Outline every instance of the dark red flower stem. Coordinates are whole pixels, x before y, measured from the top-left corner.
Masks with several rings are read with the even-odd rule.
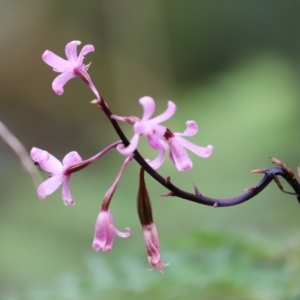
[[[171,183],[169,179],[163,177],[153,169],[149,165],[137,150],[134,153],[134,158],[141,167],[152,177],[158,182],[172,192],[169,196],[174,196],[197,203],[209,206],[220,207],[224,207],[237,205],[249,200],[254,197],[262,191],[267,185],[273,181],[276,176],[280,176],[285,179],[294,191],[299,203],[300,203],[300,185],[296,178],[292,176],[286,171],[279,167],[274,167],[266,170],[263,178],[254,186],[246,192],[240,195],[230,198],[226,198],[222,199],[212,198],[204,196],[198,193],[190,193],[182,190],[177,187]],[[110,118],[112,114],[101,95],[101,104],[99,105],[106,115],[110,121],[116,132],[124,144],[125,147],[129,145],[129,141],[115,120]]]

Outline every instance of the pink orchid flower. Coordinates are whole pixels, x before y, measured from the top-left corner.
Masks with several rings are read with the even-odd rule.
[[[51,51],[47,50],[43,53],[42,58],[44,62],[53,68],[53,71],[60,73],[54,80],[52,84],[52,87],[55,93],[59,95],[62,95],[64,91],[63,87],[69,80],[75,77],[79,77],[83,79],[87,83],[94,93],[99,100],[99,94],[91,80],[91,79],[87,71],[90,65],[91,64],[86,65],[82,63],[85,55],[89,53],[94,51],[94,45],[85,45],[82,49],[79,55],[77,55],[77,46],[82,43],[79,41],[72,41],[67,44],[65,48],[66,60],[58,56]]]
[[[196,134],[198,130],[198,124],[194,121],[186,121],[186,130],[182,133],[172,133],[169,129],[165,136],[168,144],[170,148],[170,159],[176,166],[179,171],[184,171],[188,170],[192,168],[193,164],[185,148],[189,149],[191,151],[197,155],[204,158],[208,157],[212,154],[213,146],[209,145],[206,147],[201,147],[194,144],[183,138],[182,136],[192,136]]]
[[[72,198],[69,184],[71,173],[70,169],[74,166],[83,161],[80,156],[77,152],[73,151],[67,154],[63,159],[62,163],[56,158],[46,151],[34,147],[31,151],[30,155],[33,160],[39,164],[40,168],[46,171],[51,173],[50,178],[43,182],[38,188],[37,192],[40,199],[45,199],[49,195],[53,193],[61,184],[63,185],[62,190],[62,197],[65,205],[74,205],[75,203]]]
[[[169,119],[169,118],[173,116],[176,111],[176,105],[172,101],[168,101],[168,106],[165,112],[158,116],[154,118],[150,119],[154,112],[155,108],[155,102],[150,96],[146,96],[139,99],[139,103],[143,106],[143,114],[142,119],[135,117],[123,117],[112,115],[111,118],[121,121],[133,124],[134,135],[130,142],[130,144],[125,149],[123,145],[119,145],[117,149],[120,153],[124,155],[128,155],[134,152],[137,148],[140,136],[143,135],[147,138],[149,145],[156,150],[164,151],[167,149],[167,145],[165,143],[162,139],[166,131],[166,127],[159,124]]]
[[[46,171],[51,173],[50,178],[43,182],[38,188],[38,196],[42,199],[51,194],[63,183],[62,193],[62,197],[65,205],[74,205],[75,203],[71,196],[69,184],[71,174],[80,170],[86,167],[101,157],[109,151],[114,148],[122,142],[118,141],[111,144],[98,153],[92,157],[83,161],[79,154],[77,152],[73,151],[67,154],[63,159],[62,163],[48,152],[35,147],[31,149],[30,155],[34,162],[39,165],[40,168]],[[132,158],[128,157],[126,162],[130,160]]]
[[[98,216],[95,226],[94,240],[93,241],[92,247],[93,247],[95,251],[97,251],[101,250],[105,252],[111,250],[113,245],[114,240],[114,236],[115,234],[119,236],[119,237],[126,238],[130,236],[131,232],[130,228],[126,228],[128,232],[122,232],[116,229],[115,227],[113,218],[111,213],[110,210],[106,210],[102,209]]]

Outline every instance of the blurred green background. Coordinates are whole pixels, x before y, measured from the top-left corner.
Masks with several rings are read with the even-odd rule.
[[[141,116],[138,98],[150,94],[157,102],[157,114],[163,111],[169,99],[178,105],[176,116],[165,124],[175,131],[183,132],[186,120],[197,120],[200,132],[190,140],[201,146],[212,144],[216,149],[208,160],[191,155],[195,168],[180,174],[169,160],[159,171],[164,176],[171,175],[173,183],[192,192],[192,183],[196,183],[203,194],[213,197],[229,197],[241,193],[244,188],[255,184],[261,176],[248,173],[251,169],[271,167],[269,156],[275,156],[294,169],[299,164],[300,54],[300,1],[253,0],[212,1],[180,0],[118,1],[0,0],[0,106],[0,118],[25,145],[29,151],[33,146],[45,149],[60,159],[69,151],[77,150],[84,159],[91,156],[118,138],[103,114],[88,102],[94,98],[86,86],[77,78],[67,83],[64,94],[59,97],[52,91],[51,84],[56,75],[40,58],[46,48],[64,57],[64,47],[70,40],[80,40],[84,44],[93,44],[97,50],[86,57],[85,62],[93,62],[88,72],[115,114]],[[156,271],[150,272],[135,205],[138,182],[138,166],[134,162],[129,166],[112,201],[111,207],[117,228],[122,231],[127,226],[132,229],[131,237],[124,240],[117,237],[111,253],[95,253],[91,246],[95,222],[103,196],[115,177],[124,158],[114,152],[72,177],[70,186],[77,206],[63,207],[60,189],[44,201],[39,201],[32,183],[9,148],[1,141],[0,174],[0,300],[37,299],[142,299],[260,299],[300,299],[300,207],[295,197],[281,193],[274,183],[251,201],[235,207],[215,209],[175,198],[160,198],[166,190],[147,176],[148,188],[152,198],[155,221],[159,232],[163,262],[170,263],[163,275]],[[156,156],[143,141],[139,148],[144,157]],[[132,127],[123,125],[129,138],[132,134]]]

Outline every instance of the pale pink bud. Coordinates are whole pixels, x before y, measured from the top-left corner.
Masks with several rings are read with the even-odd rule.
[[[162,263],[160,255],[160,248],[157,230],[155,225],[156,224],[152,223],[148,225],[143,225],[142,228],[145,241],[149,264],[154,268],[157,268],[162,274],[163,272],[163,267],[169,265],[167,264]]]
[[[111,213],[110,210],[101,210],[96,221],[95,228],[94,238],[92,246],[93,247],[95,251],[97,251],[101,250],[105,252],[111,250],[113,245],[114,239],[114,235],[116,234],[121,237],[125,238],[130,236],[131,232],[129,228],[126,228],[128,232],[123,232],[119,231],[115,228],[114,221]]]

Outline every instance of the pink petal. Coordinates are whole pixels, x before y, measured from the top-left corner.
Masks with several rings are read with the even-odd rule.
[[[182,145],[197,155],[205,158],[210,156],[211,155],[213,150],[213,146],[211,145],[206,146],[208,147],[204,147],[198,146],[179,136],[176,136],[176,138],[181,145]]]
[[[73,71],[68,71],[61,74],[55,78],[52,84],[52,87],[55,93],[59,95],[62,95],[64,91],[64,89],[63,88],[67,81],[68,81],[76,76]]]
[[[61,184],[64,180],[64,176],[60,175],[56,175],[51,177],[42,183],[38,188],[37,192],[40,199],[45,199],[46,196],[52,194]]]
[[[47,64],[52,67],[54,71],[59,72],[64,72],[68,71],[72,69],[72,66],[69,61],[66,60],[53,53],[52,51],[47,50],[43,53],[42,57],[43,61]]]
[[[75,203],[73,199],[72,198],[70,190],[70,183],[69,185],[70,180],[70,176],[65,176],[63,183],[62,190],[62,197],[65,205],[75,205]]]
[[[133,138],[131,139],[130,144],[125,148],[121,148],[125,146],[123,144],[119,144],[117,147],[118,152],[124,155],[128,155],[132,153],[136,150],[138,143],[139,139],[139,135],[138,134],[134,134]]]
[[[147,121],[143,122],[138,120],[139,121],[136,121],[133,125],[133,127],[134,133],[140,135],[145,134],[149,133],[147,134],[152,134],[153,132],[153,130],[151,126],[148,126]]]
[[[81,42],[79,41],[72,41],[68,43],[65,48],[65,52],[66,56],[71,63],[75,66],[75,65],[79,65],[78,62],[77,50],[77,46],[81,44]]]
[[[173,116],[175,114],[176,110],[176,106],[172,101],[168,101],[168,106],[165,112],[158,116],[150,120],[149,119],[149,124],[158,124],[163,122],[167,120]]]
[[[139,103],[142,105],[143,109],[143,114],[142,121],[146,121],[150,119],[150,118],[153,114],[155,110],[155,102],[152,97],[146,96],[139,99]]]
[[[78,64],[81,65],[82,65],[84,57],[85,57],[85,55],[89,53],[94,51],[94,46],[92,45],[85,45],[82,49],[79,55],[78,60]]]
[[[59,160],[49,153],[45,151],[44,152],[48,154],[46,159],[41,159],[41,157],[38,161],[41,168],[46,171],[55,174],[61,174],[63,170],[63,166],[61,162]]]
[[[186,130],[182,133],[174,133],[175,135],[182,136],[191,136],[195,135],[198,131],[198,126],[196,122],[194,121],[187,121],[186,124]]]
[[[93,247],[95,251],[99,251],[101,249],[105,252],[111,250],[113,245],[114,237],[114,225],[112,216],[110,212],[111,211],[101,211],[98,215],[95,226],[94,238],[92,246]]]
[[[73,151],[69,153],[63,158],[63,162],[62,162],[64,167],[70,167],[81,162],[82,162],[82,158],[81,157],[78,153],[79,152]]]
[[[167,143],[160,139],[162,138],[155,136],[147,136],[147,139],[149,144],[153,149],[158,150],[167,150],[168,148],[168,147]]]
[[[42,160],[47,159],[49,158],[49,154],[48,152],[38,148],[34,147],[33,147],[30,152],[30,156],[32,159],[32,160],[40,162],[38,161]]]
[[[153,160],[152,161],[148,160],[147,161],[147,162],[152,168],[156,170],[157,169],[163,164],[165,157],[165,152],[167,151],[163,150],[161,151],[160,151],[159,155]]]
[[[135,134],[141,135],[145,135],[147,138],[150,137],[156,137],[157,139],[161,139],[164,135],[166,131],[167,130],[165,126],[159,125],[149,125],[149,122],[147,121],[136,121],[133,126],[133,127]]]
[[[177,140],[180,137],[174,136],[168,140],[170,148],[170,156],[171,160],[175,163],[176,166],[179,171],[185,171],[191,169],[193,165],[191,160],[189,156],[181,142]]]
[[[165,126],[159,125],[153,125],[152,127],[155,132],[155,134],[154,135],[159,138],[162,138],[166,132],[166,130],[167,130]]]
[[[115,228],[114,229],[114,233],[118,235],[120,237],[125,238],[129,237],[131,233],[131,229],[127,227],[127,229],[126,227],[127,232],[122,232],[118,230]]]
[[[149,240],[147,244],[147,247],[148,259],[151,266],[156,267],[158,266],[156,266],[160,261],[160,252],[159,245],[154,239],[154,241],[150,239]]]
[[[169,157],[171,161],[171,162],[175,164],[175,162],[172,152],[171,147],[169,153]]]

